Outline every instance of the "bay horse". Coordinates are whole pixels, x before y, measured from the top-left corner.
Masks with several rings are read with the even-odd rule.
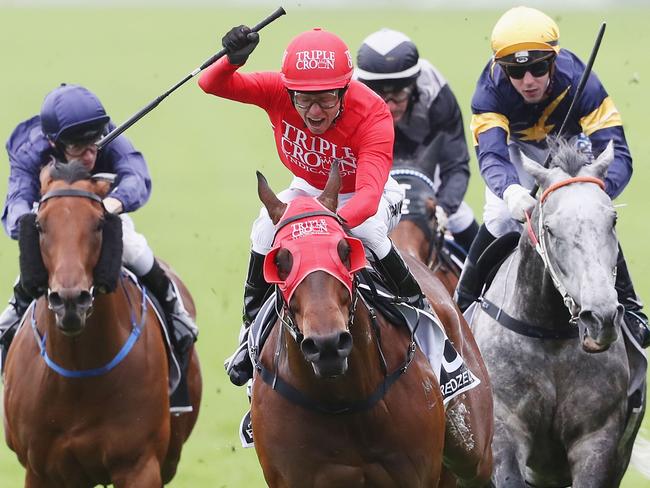
[[[318,198],[300,197],[287,204],[281,202],[258,172],[258,193],[271,218],[278,226],[274,247],[265,259],[264,270],[266,281],[279,284],[285,306],[258,358],[254,358],[255,370],[252,392],[251,419],[256,451],[267,483],[271,488],[397,487],[430,488],[439,486],[442,467],[445,432],[445,411],[437,377],[407,328],[393,324],[359,297],[354,273],[366,265],[362,243],[346,235],[335,214],[340,181],[339,173],[333,168],[324,191]],[[473,471],[469,486],[481,486],[489,480],[490,473],[480,459],[465,457],[464,473]],[[423,265],[416,271],[418,278],[430,279],[421,283],[427,295],[449,296],[437,280],[431,280],[430,271]],[[473,442],[473,433],[468,431],[464,412],[458,411],[459,438],[464,438],[464,454]],[[455,313],[453,305],[445,301],[449,313]]]
[[[152,306],[131,278],[120,271],[122,243],[121,218],[106,212],[101,201],[111,187],[107,180],[91,179],[81,163],[73,162],[44,169],[41,175],[42,196],[37,214],[29,214],[20,221],[21,275],[25,286],[44,295],[33,303],[14,339],[7,358],[4,382],[4,422],[6,441],[26,470],[25,488],[81,488],[112,484],[117,488],[159,488],[175,476],[183,445],[197,420],[201,393],[201,381],[197,354],[193,350],[188,371],[188,385],[193,411],[179,416],[170,416],[168,394],[168,362],[162,330]],[[188,291],[179,279],[175,277],[188,311],[194,316],[195,308]]]
[[[443,284],[452,297],[457,285],[466,253],[456,246],[459,250],[455,253],[448,251],[444,229],[439,228],[435,213],[436,207],[436,193],[434,183],[430,178],[418,169],[409,167],[402,167],[391,170],[391,175],[405,191],[405,198],[401,208],[402,215],[400,221],[390,235],[391,239],[403,254],[410,254],[431,268],[436,276]]]
[[[634,439],[643,416],[644,405],[627,403],[634,380],[645,400],[645,358],[640,373],[635,380],[626,349],[632,346],[622,336],[623,312],[614,287],[618,247],[615,229],[616,212],[604,189],[604,177],[614,156],[612,142],[592,164],[573,146],[562,140],[550,143],[552,161],[548,169],[524,157],[524,166],[544,191],[531,215],[514,253],[502,263],[491,285],[478,304],[468,311],[471,325],[492,379],[495,407],[495,432],[493,446],[495,461],[494,480],[497,487],[539,487],[610,488],[618,486],[628,465]]]
[[[391,175],[405,188],[406,198],[402,210],[402,218],[391,234],[391,239],[405,258],[420,283],[437,280],[449,292],[447,296],[438,289],[430,303],[445,328],[445,332],[468,366],[482,380],[480,385],[451,400],[446,411],[445,465],[441,486],[455,487],[453,472],[461,472],[465,468],[464,478],[476,477],[474,464],[466,462],[469,457],[481,466],[479,479],[488,478],[492,468],[493,404],[491,387],[488,373],[470,328],[464,317],[451,298],[457,282],[460,269],[446,259],[442,259],[441,253],[444,237],[437,229],[435,214],[435,193],[433,184],[426,175],[414,168],[399,168],[391,171]],[[470,450],[461,433],[466,437],[471,433],[472,441]],[[433,272],[434,278],[425,276]]]

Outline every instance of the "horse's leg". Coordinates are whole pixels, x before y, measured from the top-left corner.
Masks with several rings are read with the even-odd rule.
[[[568,456],[571,466],[573,481],[572,488],[611,488],[619,486],[619,476],[617,462],[617,445],[620,438],[620,433],[606,427],[594,433],[583,437],[568,450]]]
[[[54,484],[49,480],[44,480],[36,475],[36,473],[28,467],[26,471],[25,483],[24,488],[64,488],[63,485],[58,484]]]
[[[496,419],[494,439],[492,445],[492,450],[494,458],[494,462],[492,478],[494,485],[499,488],[528,488],[517,457],[517,452],[518,440],[511,434],[509,426]],[[523,438],[518,441],[523,442]]]
[[[447,408],[444,455],[444,465],[456,475],[459,487],[482,487],[488,484],[492,474],[492,422],[485,419],[492,415],[492,409],[487,406],[490,399],[490,390],[488,385],[484,383],[452,400]],[[440,486],[456,486],[454,483]]]
[[[456,478],[451,471],[447,468],[443,466],[441,473],[439,484],[438,483],[438,488],[457,488]]]
[[[112,479],[114,488],[160,488],[163,486],[161,474],[161,468],[159,460],[152,454],[146,458],[142,459],[135,465],[125,466],[112,471]]]

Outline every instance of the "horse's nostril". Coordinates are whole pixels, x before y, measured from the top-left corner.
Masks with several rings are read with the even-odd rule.
[[[57,292],[51,292],[48,296],[48,301],[51,308],[58,308],[63,307],[63,300],[59,293]]]
[[[345,357],[349,354],[352,349],[353,344],[352,335],[348,332],[342,332],[339,337],[338,347],[337,348],[339,357]]]
[[[81,307],[88,308],[92,305],[93,298],[92,297],[91,293],[87,291],[82,291],[79,295],[77,299],[77,305]]]
[[[310,338],[305,338],[302,342],[300,346],[303,353],[307,358],[311,357],[315,357],[319,355],[319,350],[314,340]]]

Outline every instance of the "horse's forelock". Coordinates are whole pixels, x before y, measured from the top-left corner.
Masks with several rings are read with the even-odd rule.
[[[58,162],[53,166],[50,172],[50,176],[53,181],[60,180],[70,184],[82,180],[89,180],[91,176],[90,172],[81,161],[74,160],[68,163]]]
[[[549,142],[549,146],[552,157],[550,168],[557,167],[566,173],[570,176],[577,176],[580,171],[589,161],[586,155],[578,150],[574,144],[561,138],[552,138]]]

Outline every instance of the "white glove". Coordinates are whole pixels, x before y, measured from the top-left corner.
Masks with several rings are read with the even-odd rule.
[[[503,198],[508,208],[512,218],[521,222],[525,222],[525,212],[530,214],[538,201],[530,195],[530,191],[518,184],[513,184],[506,188],[503,194]]]
[[[107,212],[114,214],[118,214],[122,212],[123,206],[121,201],[113,197],[107,197],[103,199],[103,204]]]
[[[437,223],[438,229],[443,232],[447,229],[448,222],[449,218],[446,212],[440,205],[436,205],[435,212]]]

